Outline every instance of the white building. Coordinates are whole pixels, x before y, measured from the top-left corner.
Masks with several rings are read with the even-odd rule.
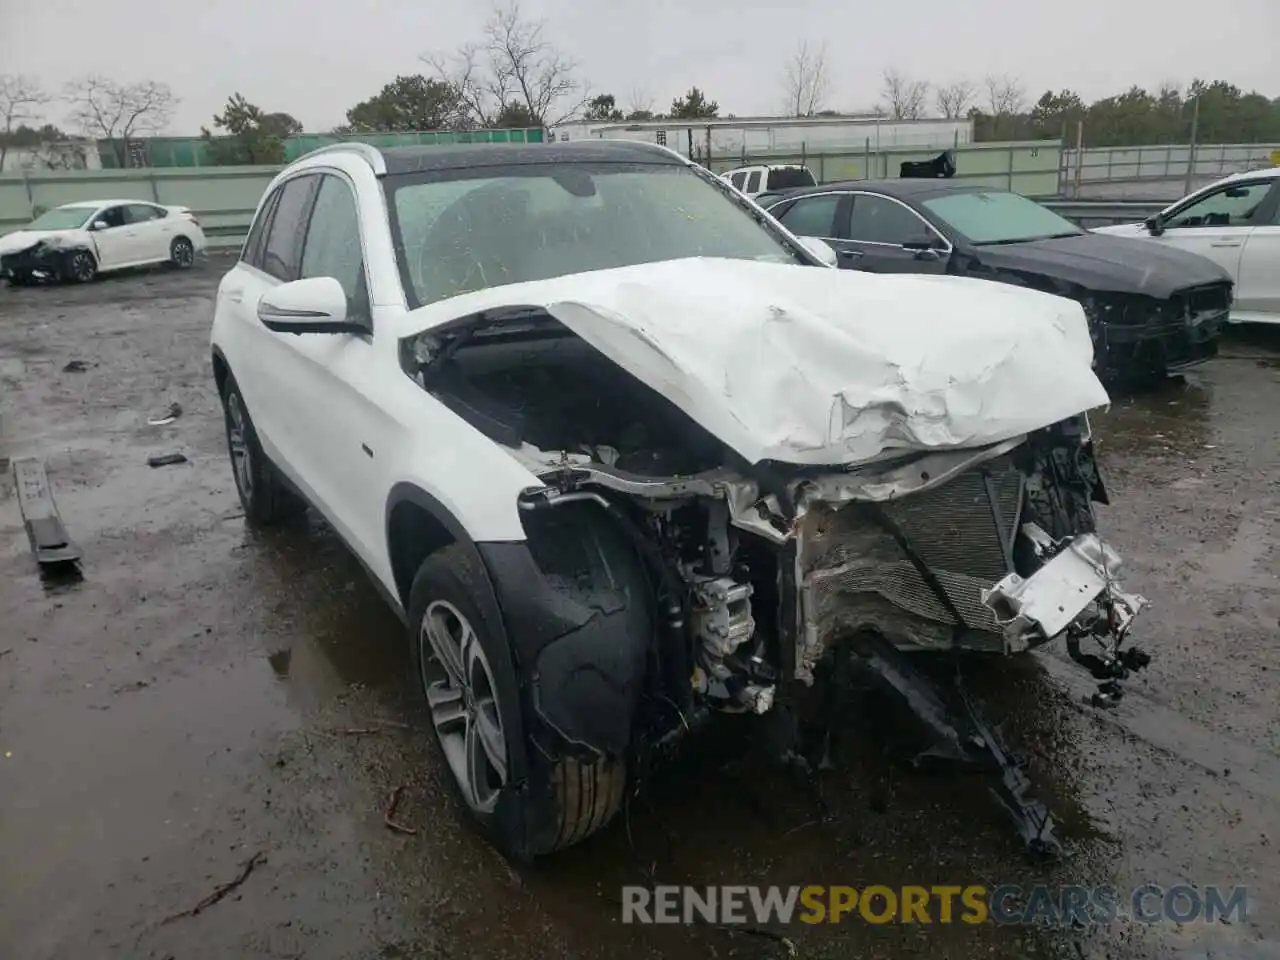
[[[694,157],[705,159],[709,145],[712,160],[731,160],[764,153],[809,153],[906,148],[947,149],[973,142],[973,121],[966,119],[957,120],[935,119],[896,121],[870,115],[802,118],[763,117],[698,120],[608,121],[575,120],[554,125],[550,131],[556,141],[572,141],[595,138],[640,140],[662,144]]]

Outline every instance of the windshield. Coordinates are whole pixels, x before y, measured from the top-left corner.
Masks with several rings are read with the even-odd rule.
[[[531,164],[410,175],[386,180],[393,233],[407,297],[413,307],[471,291],[511,283],[548,279],[574,273],[691,257],[712,257],[798,264],[811,263],[801,252],[755,217],[746,205],[687,166],[670,164],[603,163]]]
[[[75,207],[64,207],[53,208],[31,222],[25,229],[32,230],[58,230],[77,229],[83,226],[93,212],[95,208],[79,206]]]
[[[1084,234],[1082,229],[1045,207],[1017,194],[1001,191],[984,191],[947,194],[923,201],[923,205],[930,213],[950,226],[975,245],[1013,243],[1055,237]]]

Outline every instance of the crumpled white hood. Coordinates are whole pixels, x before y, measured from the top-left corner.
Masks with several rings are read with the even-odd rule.
[[[75,231],[25,230],[19,230],[0,237],[0,255],[18,252],[33,246],[36,242],[50,238],[67,239]]]
[[[808,465],[860,463],[896,453],[979,447],[1009,439],[1110,402],[1092,367],[1092,345],[1083,309],[1072,300],[992,282],[949,277],[886,275],[735,260],[685,259],[492,288],[415,311],[416,330],[500,305],[540,307],[636,377],[654,388],[750,462],[769,460]]]

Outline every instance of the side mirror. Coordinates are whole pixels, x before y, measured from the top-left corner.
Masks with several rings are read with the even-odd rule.
[[[1164,231],[1164,227],[1163,222],[1159,214],[1149,217],[1144,221],[1144,225],[1148,231],[1153,236],[1160,236]]]
[[[811,237],[798,237],[799,241],[811,255],[823,262],[825,266],[836,267],[838,262],[836,251],[825,241],[819,238]]]
[[[334,334],[367,332],[365,326],[347,321],[347,297],[340,283],[332,277],[313,277],[285,283],[265,293],[258,303],[257,316],[266,327],[275,332],[299,334],[310,333]]]
[[[91,228],[94,231],[99,231],[108,229],[109,227],[108,222],[101,220],[97,220],[92,223]]]

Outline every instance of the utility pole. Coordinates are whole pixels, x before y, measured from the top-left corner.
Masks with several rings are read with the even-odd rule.
[[[1192,123],[1188,160],[1184,185],[1184,196],[1190,195],[1192,191],[1192,185],[1196,159],[1198,135],[1198,123],[1200,108],[1200,99],[1201,93],[1197,89],[1194,101]]]

